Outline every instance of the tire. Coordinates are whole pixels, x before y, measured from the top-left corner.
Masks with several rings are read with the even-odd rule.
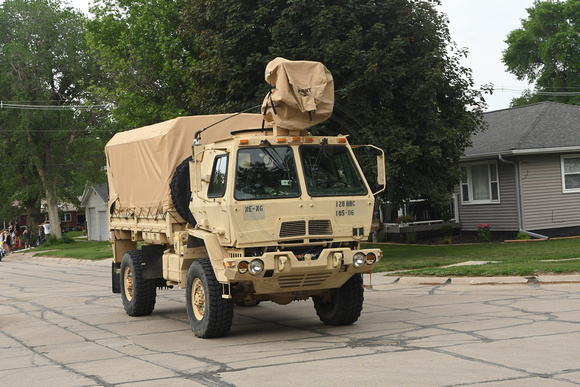
[[[141,316],[150,315],[154,309],[156,298],[156,284],[155,280],[144,278],[143,267],[143,258],[140,250],[130,250],[124,253],[121,263],[120,281],[121,295],[125,311],[130,316]]]
[[[193,158],[190,156],[178,165],[173,175],[170,185],[170,193],[173,204],[178,214],[185,220],[193,226],[195,226],[196,222],[194,217],[189,208],[189,204],[191,199],[190,172],[190,168],[189,163]]]
[[[323,297],[313,297],[313,301],[316,312],[321,321],[327,325],[340,326],[352,324],[357,321],[363,308],[364,294],[363,282],[361,274],[355,274],[345,283],[339,288],[333,290],[332,298],[330,302],[323,302]]]
[[[187,274],[186,297],[186,302],[188,317],[193,331],[196,336],[202,338],[213,338],[226,336],[231,328],[233,318],[234,302],[230,299],[222,298],[222,285],[217,281],[209,258],[202,258],[194,261],[191,265]]]

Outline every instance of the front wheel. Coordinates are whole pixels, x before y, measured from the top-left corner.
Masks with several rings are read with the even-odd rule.
[[[313,297],[314,306],[317,314],[322,322],[327,325],[339,326],[352,324],[357,321],[360,316],[363,307],[364,295],[363,281],[360,273],[354,275],[338,289],[333,289],[329,298],[319,297]]]
[[[188,272],[186,286],[186,304],[189,321],[193,331],[196,336],[202,338],[213,338],[225,336],[229,331],[232,325],[234,304],[231,299],[222,298],[223,290],[221,285],[216,278],[209,258],[202,258],[194,261],[191,265]]]
[[[120,283],[122,300],[126,313],[131,316],[143,316],[151,314],[154,308],[156,297],[156,284],[155,280],[145,278],[143,271],[143,258],[140,250],[129,250],[124,253],[121,263],[120,270]]]

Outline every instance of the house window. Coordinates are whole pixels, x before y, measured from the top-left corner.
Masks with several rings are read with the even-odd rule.
[[[562,181],[563,192],[580,192],[580,155],[571,155],[569,156],[562,156],[561,159]]]
[[[500,203],[499,188],[499,179],[497,163],[493,162],[489,163],[473,164],[461,166],[462,175],[461,188],[462,204],[475,204]]]
[[[63,222],[71,222],[72,216],[71,218],[71,213],[65,213],[60,216],[60,221]]]

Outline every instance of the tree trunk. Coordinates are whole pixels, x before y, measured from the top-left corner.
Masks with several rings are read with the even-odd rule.
[[[38,216],[39,208],[33,204],[31,204],[25,203],[26,223],[31,233],[35,235],[38,233],[38,222],[37,218]]]
[[[58,208],[58,204],[55,198],[50,194],[52,193],[47,192],[47,210],[49,218],[50,226],[50,235],[54,236],[58,239],[62,239],[62,234],[60,225],[60,221]]]

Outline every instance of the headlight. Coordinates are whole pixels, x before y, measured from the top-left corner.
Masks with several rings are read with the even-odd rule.
[[[353,259],[353,264],[355,268],[359,268],[363,266],[365,262],[365,254],[362,253],[362,252],[358,252],[354,254]]]
[[[247,273],[248,269],[248,262],[244,261],[242,261],[238,263],[238,271],[240,274],[244,274]]]
[[[371,252],[366,255],[366,263],[369,265],[371,265],[375,263],[377,259],[377,258],[375,254]]]
[[[260,273],[263,269],[264,268],[264,264],[262,260],[258,259],[256,259],[251,261],[249,266],[249,270],[251,274],[256,275]]]

